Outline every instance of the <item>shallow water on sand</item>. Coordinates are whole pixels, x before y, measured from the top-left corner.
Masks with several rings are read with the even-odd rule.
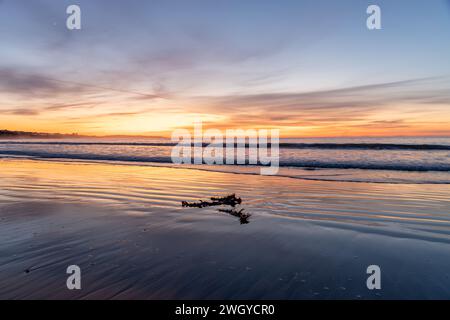
[[[279,146],[279,155],[280,175],[313,180],[352,181],[386,183],[432,184],[450,184],[450,137],[412,137],[360,138],[281,139]],[[0,157],[24,157],[42,159],[59,159],[81,161],[121,162],[131,164],[138,162],[142,164],[172,166],[173,162],[171,156],[175,142],[165,139],[121,139],[80,138],[76,139],[18,139],[0,140]],[[245,166],[233,164],[209,166],[209,171],[226,171],[235,173],[246,172],[255,172],[259,174],[261,169],[257,166]],[[246,146],[246,154],[248,159],[248,146]]]
[[[211,298],[272,298],[276,299],[379,298],[450,298],[450,191],[447,185],[413,185],[307,181],[295,179],[168,168],[24,160],[0,160],[0,298]],[[249,224],[241,225],[238,218],[220,212],[215,208],[181,208],[181,200],[193,201],[235,193],[244,200],[241,207],[252,214]],[[67,291],[65,269],[73,263],[82,267],[83,291]],[[380,265],[382,272],[382,291],[369,291],[366,286],[366,267],[372,264]]]

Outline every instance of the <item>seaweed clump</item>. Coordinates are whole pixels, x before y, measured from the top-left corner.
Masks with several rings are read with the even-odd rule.
[[[199,202],[193,202],[191,203],[186,201],[182,201],[182,206],[185,207],[194,207],[201,208],[213,206],[225,205],[229,205],[233,207],[242,203],[242,199],[241,198],[237,198],[235,194],[233,194],[228,196],[219,198],[215,197],[211,197],[210,200],[212,201],[204,201],[200,200]]]
[[[244,211],[246,210],[244,209],[237,210],[234,208],[242,203],[242,199],[233,194],[225,197],[211,197],[209,201],[205,201],[201,200],[197,202],[192,202],[182,201],[182,207],[192,207],[201,208],[215,206],[227,205],[232,207],[232,209],[220,209],[217,211],[221,212],[226,213],[239,218],[241,224],[248,224],[251,214]]]

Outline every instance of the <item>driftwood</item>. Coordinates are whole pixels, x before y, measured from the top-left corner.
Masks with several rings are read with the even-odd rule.
[[[233,194],[226,197],[218,198],[214,197],[210,198],[212,200],[210,201],[204,201],[200,200],[199,202],[194,202],[192,203],[185,201],[182,202],[182,206],[185,207],[194,207],[201,208],[213,206],[225,205],[229,205],[233,207],[237,205],[242,203],[242,199],[241,198],[237,198],[235,194]]]

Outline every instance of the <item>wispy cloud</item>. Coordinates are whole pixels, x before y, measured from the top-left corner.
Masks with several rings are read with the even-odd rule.
[[[34,116],[39,114],[39,111],[37,110],[32,109],[28,108],[15,108],[13,109],[4,109],[0,110],[0,114],[9,115],[32,116]]]
[[[328,118],[338,120],[348,112],[356,116],[377,110],[381,108],[401,103],[420,104],[450,104],[450,78],[433,78],[417,79],[335,89],[330,90],[295,93],[269,93],[246,95],[236,95],[216,97],[199,97],[197,101],[202,101],[213,110],[219,113],[227,113],[248,114],[252,112],[260,112],[272,120],[281,120],[295,114],[303,117],[306,113],[310,116],[316,115],[319,119]]]
[[[11,68],[0,68],[0,91],[4,93],[13,94],[29,97],[41,97],[54,96],[60,94],[75,94],[79,95],[87,92],[106,91],[130,94],[130,95],[137,96],[142,99],[156,99],[163,98],[163,96],[156,94],[141,92],[125,88],[117,88],[89,83],[58,79],[43,74],[27,72]]]
[[[30,97],[35,96],[40,97],[53,96],[64,93],[78,93],[83,92],[83,87],[75,84],[71,84],[54,81],[51,79],[41,74],[37,73],[23,72],[13,68],[0,68],[0,92],[10,94],[14,94],[26,97]]]
[[[212,113],[227,116],[228,122],[222,125],[229,127],[260,127],[299,128],[304,127],[333,128],[388,129],[397,129],[410,127],[420,119],[425,123],[439,117],[448,118],[450,111],[450,77],[433,77],[367,85],[308,92],[292,93],[269,93],[246,95],[234,95],[215,97],[197,97],[190,111],[195,112],[202,110]],[[205,124],[212,127],[219,124]]]

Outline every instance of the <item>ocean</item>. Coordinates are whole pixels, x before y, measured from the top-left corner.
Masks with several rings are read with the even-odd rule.
[[[298,179],[313,180],[384,183],[421,184],[450,184],[450,137],[392,137],[388,138],[350,138],[280,139],[280,169],[278,175]],[[174,145],[170,140],[158,139],[139,139],[135,140],[115,139],[80,138],[63,140],[43,140],[25,139],[0,141],[0,158],[20,157],[61,161],[81,161],[114,163],[151,166],[176,166],[171,159],[171,151]],[[259,166],[241,165],[182,165],[186,168],[242,174],[259,174]]]

